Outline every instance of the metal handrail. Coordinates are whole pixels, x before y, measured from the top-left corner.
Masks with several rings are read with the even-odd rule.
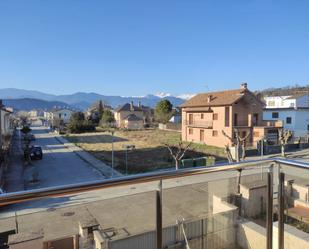
[[[203,167],[191,169],[186,169],[165,171],[142,174],[132,176],[128,176],[109,179],[68,185],[53,187],[43,188],[35,190],[22,191],[18,192],[4,194],[0,196],[0,206],[2,206],[14,203],[19,203],[31,200],[36,200],[51,197],[59,197],[71,194],[109,188],[134,184],[144,183],[170,179],[189,176],[199,175],[216,172],[220,172],[241,169],[247,168],[255,166],[259,163],[278,163],[295,167],[307,169],[309,170],[309,164],[306,163],[277,158],[272,158],[270,159],[265,159],[229,164],[222,164],[219,166],[212,166],[207,168]]]
[[[150,173],[126,177],[122,177],[100,181],[96,181],[85,183],[54,187],[37,190],[24,191],[7,194],[0,196],[0,206],[32,200],[37,200],[43,198],[64,196],[70,194],[84,192],[93,190],[104,189],[112,187],[123,186],[131,184],[143,183],[157,181],[159,182],[156,198],[156,249],[162,249],[162,180],[171,179],[181,177],[205,174],[213,172],[221,172],[242,169],[246,169],[250,167],[255,166],[259,163],[270,163],[270,166],[268,174],[267,195],[267,237],[266,235],[268,249],[272,249],[273,234],[272,230],[273,222],[273,181],[272,166],[276,163],[309,170],[309,164],[300,162],[277,158],[272,158],[270,159],[256,160],[237,163],[206,168],[187,169]],[[284,207],[282,204],[283,186],[283,180],[280,178],[281,189],[279,191],[281,205],[279,205],[281,217],[279,220],[279,231],[278,242],[281,248],[283,248],[284,242],[284,228],[283,219]]]

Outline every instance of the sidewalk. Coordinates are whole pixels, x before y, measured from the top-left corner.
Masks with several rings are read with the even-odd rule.
[[[21,142],[21,135],[19,130],[17,130],[15,136],[14,134],[11,150],[9,157],[9,163],[7,172],[5,174],[5,191],[8,192],[15,192],[24,190],[24,180],[23,176],[24,172],[23,159],[23,152]]]
[[[309,163],[309,149],[307,148],[305,149],[299,149],[292,151],[290,151],[286,152],[286,156],[285,159],[292,159],[298,161],[306,162]],[[258,156],[250,156],[246,157],[246,160],[259,160],[263,158],[263,159],[274,158],[283,158],[280,152],[275,154],[271,154],[265,155],[262,157],[260,155]]]
[[[83,160],[85,161],[97,170],[103,175],[108,178],[112,176],[115,177],[119,177],[123,175],[116,170],[112,170],[112,168],[101,161],[95,158],[94,156],[72,143],[71,143],[60,135],[55,135],[55,138],[68,149],[73,152],[77,155]]]

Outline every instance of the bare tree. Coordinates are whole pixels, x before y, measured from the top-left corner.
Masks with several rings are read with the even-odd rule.
[[[232,145],[235,145],[235,151],[236,153],[235,158],[236,162],[238,162],[245,159],[246,144],[245,142],[250,135],[250,130],[244,137],[240,137],[239,131],[236,129],[234,130],[235,134],[235,139],[234,139],[228,135],[222,130],[222,134],[230,140]],[[225,151],[227,155],[229,162],[234,162],[231,155],[229,146],[227,144],[225,147]]]
[[[190,147],[192,143],[190,141],[190,143],[186,145],[182,142],[179,142],[177,146],[173,145],[164,144],[165,147],[167,147],[171,155],[175,161],[175,167],[177,171],[179,168],[179,164],[181,160]]]
[[[285,151],[286,144],[287,144],[289,140],[292,136],[293,134],[291,130],[286,130],[288,129],[284,130],[283,128],[281,129],[279,129],[279,139],[281,146],[281,154],[284,158],[286,156]]]
[[[233,163],[234,161],[234,160],[231,154],[230,149],[228,145],[225,145],[225,152],[227,156],[229,163]]]

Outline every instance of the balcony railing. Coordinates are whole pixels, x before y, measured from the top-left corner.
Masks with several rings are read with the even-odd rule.
[[[278,240],[279,248],[282,249],[285,240],[289,240],[285,248],[297,244],[299,248],[308,248],[308,240],[304,240],[309,234],[298,230],[299,224],[306,225],[308,205],[309,164],[279,159],[266,159],[263,160],[211,167],[159,172],[78,184],[12,193],[0,195],[0,244],[3,240],[3,249],[7,242],[11,249],[20,248],[51,248],[81,249],[88,248],[128,248],[137,249],[188,248],[192,249],[207,248],[253,248],[272,248],[272,240]],[[275,212],[278,222],[273,219]]]
[[[263,126],[272,127],[283,127],[283,121],[281,120],[264,120],[263,122]]]
[[[193,120],[194,121],[190,120],[184,120],[184,124],[188,126],[195,127],[199,127],[206,128],[210,129],[213,128],[213,121],[211,120],[197,120],[199,121]]]

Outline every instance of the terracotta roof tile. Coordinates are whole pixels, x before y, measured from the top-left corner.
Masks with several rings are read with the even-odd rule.
[[[245,89],[237,89],[233,90],[228,90],[224,91],[212,92],[198,94],[187,101],[180,106],[181,107],[196,107],[215,106],[220,106],[231,105],[241,98],[246,94],[244,93],[251,93],[249,90]]]

